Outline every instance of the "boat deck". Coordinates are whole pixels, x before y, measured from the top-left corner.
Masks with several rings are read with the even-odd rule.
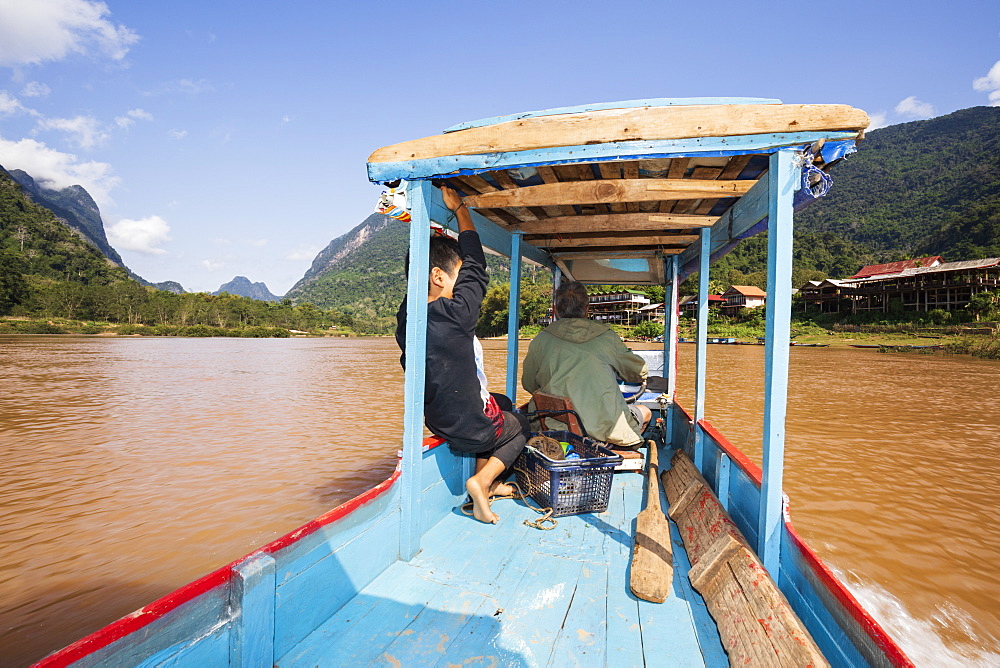
[[[644,476],[634,473],[617,473],[607,512],[558,518],[557,528],[546,532],[525,526],[522,520],[540,517],[518,500],[501,500],[493,505],[501,521],[494,526],[478,523],[456,510],[432,527],[422,539],[423,550],[410,562],[397,562],[276,663],[281,667],[367,664],[444,666],[455,665],[615,665],[728,666],[728,662],[713,621],[698,593],[692,590],[687,575],[690,566],[676,527],[671,523],[675,567],[670,597],[661,605],[634,598],[628,586],[634,523],[644,498]]]

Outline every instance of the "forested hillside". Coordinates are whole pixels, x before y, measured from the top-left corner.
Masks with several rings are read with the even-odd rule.
[[[854,154],[833,167],[834,186],[830,194],[796,215],[794,287],[814,277],[848,278],[864,265],[926,255],[941,255],[948,261],[1000,256],[1000,107],[975,107],[937,118],[887,127],[870,132]],[[731,284],[765,285],[766,233],[744,243],[712,267],[712,277],[723,289]]]
[[[320,252],[303,278],[285,295],[296,303],[311,303],[323,309],[333,308],[358,318],[386,318],[394,315],[405,294],[404,258],[408,250],[409,226],[381,214],[373,214],[358,226],[330,243],[327,248]],[[487,254],[487,263],[492,283],[509,281],[509,260]],[[527,271],[530,280],[532,270]]]
[[[289,329],[309,330],[329,326],[330,316],[313,307],[270,303],[233,295],[175,294],[184,291],[178,283],[164,283],[165,291],[140,285],[76,230],[61,222],[53,212],[32,201],[6,172],[0,170],[0,316],[11,315],[15,318],[0,320],[0,333],[114,333],[199,336],[289,336]]]
[[[316,258],[304,277],[289,290],[286,297],[297,303],[311,303],[322,308],[335,308],[359,317],[369,318],[390,316],[395,313],[405,290],[405,278],[403,272],[403,259],[408,247],[408,225],[379,214],[373,214],[349,232],[333,240]]]
[[[948,261],[968,259],[1000,241],[995,223],[991,233],[982,229],[982,222],[1000,211],[1000,107],[974,107],[937,118],[891,126],[870,132],[854,154],[833,168],[834,187],[829,195],[797,216],[796,223],[801,230],[834,232],[848,241],[863,245],[884,256],[899,253],[909,256],[920,254],[943,254]]]
[[[76,185],[60,190],[47,190],[40,187],[32,176],[22,170],[14,169],[8,172],[11,178],[21,185],[23,192],[33,201],[51,211],[67,225],[79,232],[99,249],[106,257],[119,266],[125,266],[121,257],[108,241],[99,208],[91,196],[83,187]]]
[[[19,295],[27,294],[28,286],[26,275],[76,283],[105,285],[128,278],[124,271],[104,257],[98,248],[84,240],[82,236],[57,220],[52,212],[30,201],[23,193],[20,186],[5,172],[0,169],[0,301],[9,305]],[[6,304],[0,302],[0,311]]]

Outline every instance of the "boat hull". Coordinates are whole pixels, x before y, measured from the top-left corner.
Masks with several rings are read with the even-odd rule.
[[[38,666],[272,665],[328,620],[399,559],[400,513],[399,470],[383,483],[287,535],[129,615],[39,662]],[[896,645],[792,528],[787,509],[781,539],[781,568],[777,583],[833,666],[911,665]],[[757,511],[760,489],[761,470],[704,420],[698,426],[708,453],[704,476],[718,489],[725,457],[730,463],[722,499],[732,517],[752,545],[757,542]],[[423,528],[434,526],[465,498],[464,481],[471,464],[433,438],[424,442],[419,518]],[[692,418],[679,406],[674,406],[672,443],[687,443]]]

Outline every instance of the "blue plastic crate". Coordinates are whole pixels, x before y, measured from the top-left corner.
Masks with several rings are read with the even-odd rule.
[[[526,448],[519,456],[515,463],[516,480],[521,489],[543,508],[553,508],[553,517],[585,513],[597,513],[605,511],[608,505],[615,467],[622,461],[622,457],[614,453],[601,442],[566,431],[544,431],[534,433],[570,443],[581,459],[552,460],[536,450]]]

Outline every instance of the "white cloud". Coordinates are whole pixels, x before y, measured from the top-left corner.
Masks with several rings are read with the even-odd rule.
[[[71,53],[89,54],[100,53],[115,60],[123,59],[131,46],[139,40],[138,35],[122,24],[115,25],[107,19],[110,11],[105,3],[92,0],[5,0],[0,3],[0,66],[13,66],[61,60]]]
[[[207,269],[208,271],[213,272],[225,266],[224,262],[207,259],[201,261],[201,265]]]
[[[177,94],[197,95],[204,92],[214,91],[215,87],[211,82],[205,79],[194,80],[190,79],[181,79],[167,82],[154,89],[145,92],[145,95],[150,96]]]
[[[888,114],[885,112],[878,112],[870,115],[870,124],[867,130],[870,131],[884,127],[888,125]]]
[[[6,91],[0,89],[0,115],[9,115],[26,110],[17,98],[13,97]]]
[[[992,106],[1000,106],[1000,59],[991,68],[986,76],[978,78],[973,81],[973,86],[974,90],[988,93],[988,97],[989,101]]]
[[[916,119],[922,119],[929,118],[935,115],[935,109],[930,103],[922,102],[914,96],[909,96],[900,102],[895,108],[896,113],[908,117]]]
[[[257,240],[249,240],[245,242],[252,247],[262,247],[268,244],[268,239],[259,239]]]
[[[318,246],[300,246],[299,248],[292,251],[285,256],[285,260],[294,261],[313,260],[322,248]]]
[[[182,139],[187,136],[188,132],[185,130],[178,130],[174,129],[169,131],[168,134],[171,137],[175,139]]]
[[[127,129],[133,126],[136,120],[153,121],[153,115],[139,108],[128,111],[124,116],[115,117],[115,122],[118,127],[123,129]]]
[[[290,122],[291,121],[291,117],[287,115],[283,115],[281,121],[282,124],[286,124]]]
[[[147,254],[160,255],[167,252],[158,246],[172,238],[169,236],[170,228],[164,218],[154,215],[139,220],[123,219],[107,228],[107,236],[112,245],[119,249],[129,250]]]
[[[21,95],[25,97],[47,97],[51,92],[50,87],[43,83],[35,81],[27,82],[21,92]]]
[[[110,164],[95,161],[81,162],[76,155],[55,150],[40,142],[30,139],[24,139],[14,142],[0,137],[0,162],[6,169],[21,169],[28,173],[43,187],[59,190],[74,185],[82,185],[100,206],[111,202],[110,191],[119,184],[119,179],[113,175]]]
[[[41,130],[57,130],[70,135],[70,141],[80,148],[91,148],[105,142],[109,137],[96,118],[88,116],[77,116],[73,118],[53,118],[43,119],[38,122],[37,128]]]

